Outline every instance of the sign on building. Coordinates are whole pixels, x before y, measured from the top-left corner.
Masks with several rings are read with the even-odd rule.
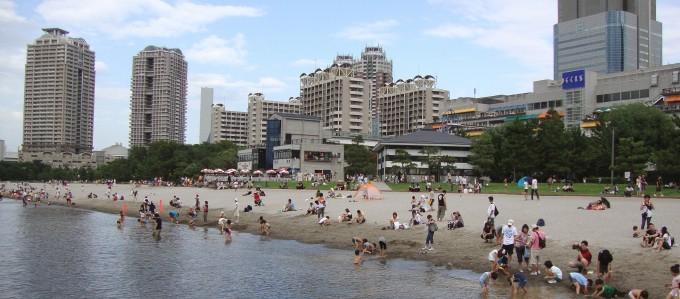
[[[566,72],[562,73],[562,89],[568,89],[585,88],[585,70],[577,70],[575,71]]]

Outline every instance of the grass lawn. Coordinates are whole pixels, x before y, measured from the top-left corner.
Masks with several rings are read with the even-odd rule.
[[[256,187],[260,187],[264,189],[280,189],[280,182],[272,181],[255,181],[254,184]],[[322,185],[317,189],[324,190],[328,190],[331,188],[336,188],[336,182],[328,182]],[[303,184],[306,190],[316,190],[317,188],[312,187],[312,182],[304,181]],[[286,183],[288,184],[288,189],[293,189],[294,191],[297,184],[296,180],[290,180]]]
[[[574,184],[574,192],[551,192],[546,183],[539,184],[539,191],[540,195],[575,195],[598,196],[604,189],[607,184],[589,183],[578,183]],[[506,190],[502,183],[490,183],[489,185],[482,188],[482,193],[493,194],[522,194],[523,190],[515,184],[509,184]],[[410,184],[406,183],[386,183],[393,191],[408,191]],[[677,189],[665,189],[663,193],[665,197],[671,197],[680,198],[680,191]],[[434,184],[435,188],[440,186],[449,192],[451,189],[449,185],[445,183]],[[653,195],[655,190],[655,186],[649,186],[647,190],[648,194]],[[454,192],[457,192],[457,186],[453,187]],[[424,182],[421,186],[421,190],[424,190]],[[623,185],[619,185],[619,188],[623,188]],[[622,196],[622,190],[621,193],[616,195]]]

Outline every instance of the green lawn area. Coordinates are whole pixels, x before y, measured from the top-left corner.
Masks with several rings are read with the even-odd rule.
[[[540,195],[577,195],[596,196],[600,194],[607,184],[589,183],[578,183],[574,184],[574,192],[554,192],[549,189],[546,183],[539,184],[539,191]],[[515,184],[509,184],[506,190],[502,183],[491,183],[483,188],[482,189],[482,193],[491,194],[522,194],[523,190]],[[406,183],[386,183],[393,191],[408,191],[410,184]],[[677,189],[664,189],[663,193],[665,197],[671,197],[680,198],[680,191]],[[434,188],[441,187],[450,192],[450,185],[443,183],[439,184],[434,184]],[[653,195],[655,190],[655,186],[649,186],[647,190],[648,194]],[[619,196],[623,196],[623,185],[618,185],[621,190]],[[424,190],[425,183],[421,183],[421,190]],[[457,192],[457,186],[453,187],[454,192]]]
[[[264,189],[280,189],[280,182],[272,181],[269,182],[265,181],[255,181],[254,184],[256,187],[260,187]],[[327,182],[324,186],[323,184],[317,189],[324,190],[328,190],[336,187],[336,182]],[[317,188],[312,188],[312,182],[306,181],[302,183],[305,187],[305,190],[316,190]],[[297,184],[296,180],[290,180],[286,183],[288,184],[288,189],[293,189],[294,191]]]

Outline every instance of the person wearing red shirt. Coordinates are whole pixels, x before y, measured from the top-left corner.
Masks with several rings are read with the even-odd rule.
[[[588,248],[588,243],[585,239],[579,244],[574,244],[573,249],[578,250],[579,252],[576,261],[570,262],[569,266],[573,268],[578,268],[578,272],[584,272],[591,263],[592,255]]]

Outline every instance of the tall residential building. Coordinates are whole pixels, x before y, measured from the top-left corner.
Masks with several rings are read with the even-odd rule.
[[[200,118],[199,143],[212,143],[211,139],[212,133],[211,129],[213,128],[213,100],[214,92],[213,88],[202,87],[201,90]]]
[[[440,105],[449,100],[449,91],[436,88],[436,79],[430,75],[423,77],[418,75],[413,78],[405,81],[400,79],[395,83],[390,84],[380,88],[378,93],[377,100],[381,109],[380,113],[381,117],[381,132],[382,136],[401,136],[425,128],[427,124],[434,122],[440,117]]]
[[[187,63],[180,49],[171,49],[162,47],[148,46],[133,58],[132,79],[131,87],[132,95],[130,106],[131,110],[130,129],[130,147],[146,146],[153,142],[160,141],[173,141],[179,143],[185,143],[186,116],[187,104]]]
[[[240,146],[246,146],[248,143],[248,112],[230,111],[225,109],[224,104],[217,104],[212,107],[211,135],[209,139],[211,143],[218,143],[222,141],[229,141]]]
[[[600,73],[611,73],[648,68],[662,65],[662,24],[656,20],[656,0],[558,0],[558,23],[554,25],[554,79],[560,78],[562,73],[572,71],[585,69]]]
[[[373,135],[379,135],[380,125],[380,109],[376,100],[377,95],[380,88],[385,85],[393,82],[393,64],[391,60],[387,59],[385,52],[381,46],[368,46],[362,51],[360,59],[355,59],[350,55],[337,55],[334,61],[339,67],[345,64],[349,64],[353,66],[354,76],[368,80],[370,84],[370,92],[369,96],[370,102],[369,107],[371,114],[371,126],[370,130]]]
[[[44,34],[27,47],[27,59],[25,67],[25,75],[23,137],[22,153],[39,152],[71,153],[78,154],[91,152],[93,147],[93,128],[95,81],[95,54],[84,39],[69,37],[67,31],[57,28],[45,28]]]
[[[348,66],[334,65],[325,70],[318,69],[309,75],[303,73],[300,78],[300,98],[304,115],[305,114],[321,118],[323,128],[331,131],[365,135],[369,133],[369,104],[370,84],[368,80],[355,77],[354,70]]]
[[[0,140],[0,161],[3,161],[5,157],[6,153],[6,147],[5,142],[4,140]]]
[[[267,120],[273,115],[277,113],[301,113],[302,109],[300,101],[294,98],[290,98],[288,102],[278,101],[267,101],[262,93],[252,93],[248,95],[248,140],[248,146],[254,146],[264,144],[266,140],[267,124]]]

